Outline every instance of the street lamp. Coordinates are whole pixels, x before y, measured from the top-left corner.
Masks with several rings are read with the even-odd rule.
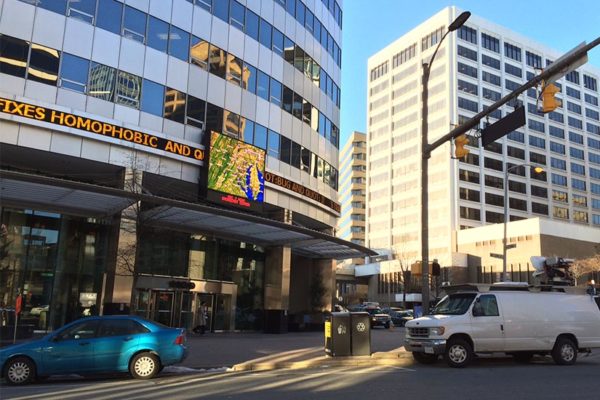
[[[422,90],[422,125],[421,130],[422,142],[421,151],[422,155],[421,160],[421,247],[422,269],[422,303],[423,315],[428,314],[429,304],[429,269],[428,254],[429,250],[428,239],[428,159],[430,158],[431,152],[428,140],[428,111],[427,107],[428,95],[428,82],[432,63],[442,43],[448,34],[460,28],[467,20],[472,13],[465,11],[460,14],[449,26],[447,30],[438,43],[429,62],[423,61]]]
[[[509,195],[508,188],[509,184],[508,178],[509,172],[517,168],[527,166],[531,167],[536,174],[544,172],[544,170],[542,167],[526,163],[515,165],[508,167],[508,164],[505,164],[504,185],[504,221],[503,242],[502,240],[503,248],[502,258],[503,262],[503,268],[502,281],[505,282],[510,280],[507,273],[507,225],[509,217]]]

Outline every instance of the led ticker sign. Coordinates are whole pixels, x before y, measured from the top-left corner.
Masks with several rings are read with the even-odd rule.
[[[191,158],[195,160],[204,161],[205,157],[205,153],[204,149],[198,148],[161,137],[126,128],[120,126],[65,112],[8,99],[0,97],[0,112],[12,115],[81,130],[91,133],[120,140],[181,156]]]
[[[330,199],[317,192],[299,184],[270,172],[265,172],[265,181],[289,190],[318,202],[339,213],[341,210],[341,206]]]

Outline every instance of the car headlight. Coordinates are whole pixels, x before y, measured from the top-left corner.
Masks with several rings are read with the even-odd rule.
[[[441,336],[443,335],[445,331],[445,327],[437,327],[433,328],[430,328],[430,334],[432,335]]]

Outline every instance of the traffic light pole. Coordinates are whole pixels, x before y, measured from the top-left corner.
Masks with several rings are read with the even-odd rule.
[[[558,60],[551,65],[539,75],[533,78],[512,92],[496,102],[464,123],[432,143],[428,145],[428,112],[427,108],[428,92],[427,86],[430,73],[431,64],[442,42],[450,31],[447,31],[439,42],[429,62],[423,62],[422,89],[422,123],[421,132],[422,140],[421,153],[421,237],[422,277],[422,299],[423,315],[428,314],[429,302],[429,264],[428,259],[429,255],[428,212],[428,161],[431,156],[431,152],[446,142],[466,133],[478,125],[479,121],[528,89],[552,77],[556,78],[566,74],[572,64],[586,55],[587,51],[600,44],[600,37],[574,51],[568,56]]]

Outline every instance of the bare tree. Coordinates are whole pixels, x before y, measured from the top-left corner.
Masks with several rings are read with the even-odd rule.
[[[578,286],[578,280],[582,277],[586,275],[591,274],[595,272],[600,272],[600,252],[597,252],[596,254],[590,257],[583,259],[575,260],[570,269],[575,279],[575,285]],[[595,247],[600,251],[600,245]]]
[[[411,274],[410,267],[414,261],[414,257],[412,253],[408,251],[403,245],[394,248],[394,259],[398,260],[401,272],[403,285],[403,308],[406,309],[406,294],[409,289],[410,291],[411,283]]]

